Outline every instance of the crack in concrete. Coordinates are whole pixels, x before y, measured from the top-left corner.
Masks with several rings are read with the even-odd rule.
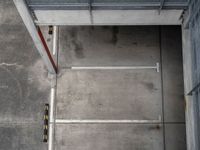
[[[0,66],[12,66],[21,67],[19,68],[23,67],[23,65],[19,65],[16,63],[8,63],[2,62],[4,63],[0,63]]]

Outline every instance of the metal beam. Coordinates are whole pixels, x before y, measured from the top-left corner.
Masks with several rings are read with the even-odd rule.
[[[56,64],[53,59],[53,58],[44,38],[40,29],[40,28],[35,25],[33,18],[31,14],[25,1],[26,0],[13,0],[16,7],[27,29],[31,36],[36,47],[42,58],[44,62],[47,67],[48,71],[53,74],[56,74],[57,72],[57,68]]]

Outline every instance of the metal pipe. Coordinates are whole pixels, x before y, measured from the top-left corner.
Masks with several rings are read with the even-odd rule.
[[[161,116],[159,116],[158,120],[74,120],[56,119],[55,122],[57,124],[156,124],[154,123],[158,124],[162,123]]]

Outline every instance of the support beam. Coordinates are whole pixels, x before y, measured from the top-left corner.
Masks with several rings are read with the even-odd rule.
[[[25,1],[26,0],[13,0],[16,7],[17,8],[20,15],[27,29],[31,36],[36,47],[42,58],[44,62],[47,67],[48,71],[53,74],[56,74],[58,70],[56,65],[54,61],[50,51],[43,36],[41,31],[40,28],[35,25],[33,18],[31,14]]]

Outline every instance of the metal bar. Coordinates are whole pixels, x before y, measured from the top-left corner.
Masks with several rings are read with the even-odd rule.
[[[200,83],[199,83],[186,95],[192,96],[193,94],[193,92],[197,91],[200,87]]]
[[[142,69],[156,69],[157,72],[159,72],[159,63],[156,63],[156,66],[85,66],[81,67],[83,66],[78,67],[78,66],[67,67],[67,69],[76,70],[127,70]]]
[[[57,68],[49,50],[47,45],[41,32],[39,28],[37,28],[35,24],[31,14],[25,1],[26,0],[13,0],[14,3],[25,25],[32,38],[35,45],[43,60],[45,64],[46,65],[49,72],[54,74],[57,73]]]
[[[156,124],[154,123],[158,124],[162,123],[162,120],[160,116],[159,116],[158,120],[70,120],[60,119],[56,119],[56,124]]]

